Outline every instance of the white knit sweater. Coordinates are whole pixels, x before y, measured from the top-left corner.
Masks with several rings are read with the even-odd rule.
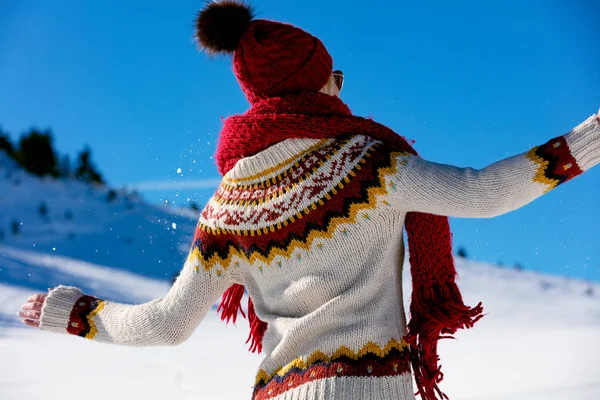
[[[123,305],[88,296],[75,287],[59,286],[50,292],[42,311],[40,329],[73,334],[98,341],[136,346],[179,345],[189,337],[218,298],[233,282],[244,285],[252,298],[258,317],[269,324],[262,343],[265,356],[256,379],[253,399],[357,399],[402,400],[415,399],[404,337],[406,330],[401,281],[404,250],[401,240],[406,212],[416,211],[456,217],[492,217],[522,207],[551,189],[600,162],[600,126],[593,116],[566,135],[554,139],[543,145],[480,170],[440,165],[409,154],[390,153],[381,143],[361,135],[343,140],[288,139],[254,156],[240,160],[226,176],[200,216],[198,228],[212,239],[200,243],[196,239],[177,281],[165,297],[140,305]]]

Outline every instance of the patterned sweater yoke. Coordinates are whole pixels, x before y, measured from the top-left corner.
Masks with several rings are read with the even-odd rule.
[[[403,340],[407,331],[402,299],[403,232],[407,212],[422,212],[446,216],[482,218],[493,217],[521,207],[600,162],[600,126],[593,116],[568,133],[519,155],[498,162],[480,170],[437,164],[407,153],[392,152],[377,140],[361,135],[337,139],[287,139],[251,157],[243,158],[224,177],[221,184],[201,213],[192,246],[179,278],[165,297],[138,305],[122,305],[84,294],[78,288],[59,286],[51,291],[42,311],[41,329],[71,334],[104,342],[137,346],[181,344],[192,334],[215,301],[234,283],[244,285],[252,298],[257,317],[268,324],[263,339],[264,359],[257,374],[252,398],[286,400],[378,399],[415,400],[410,363],[409,344]]]

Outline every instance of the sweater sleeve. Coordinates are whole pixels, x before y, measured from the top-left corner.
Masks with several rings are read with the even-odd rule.
[[[592,116],[565,135],[553,139],[522,154],[505,159],[482,169],[462,168],[427,161],[419,157],[405,154],[392,155],[393,172],[386,177],[387,181],[390,205],[401,212],[420,212],[446,216],[482,218],[497,216],[519,208],[525,205],[559,185],[575,177],[600,162],[600,127],[596,117]]]
[[[102,342],[133,346],[179,345],[189,338],[214,303],[235,280],[236,266],[226,267],[216,265],[209,269],[203,268],[198,248],[193,245],[188,257],[177,279],[165,297],[137,305],[129,305],[112,302],[84,294],[77,287],[58,286],[50,292],[42,309],[40,329],[54,332],[67,333]]]

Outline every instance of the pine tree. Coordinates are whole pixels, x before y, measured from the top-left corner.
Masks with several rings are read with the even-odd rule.
[[[13,234],[14,235],[18,235],[20,232],[20,225],[18,221],[14,220],[11,223],[11,230]]]
[[[518,271],[522,271],[524,269],[523,265],[518,262],[517,261],[514,265],[514,268]]]
[[[75,177],[85,182],[94,183],[104,184],[105,183],[101,175],[95,168],[91,160],[91,151],[89,147],[85,147],[78,155],[77,162],[75,169]]]
[[[117,199],[118,195],[116,191],[114,189],[110,189],[107,194],[107,202],[112,202]]]
[[[57,158],[52,145],[52,135],[49,130],[42,132],[34,128],[20,138],[19,144],[19,148],[16,154],[16,159],[22,167],[33,174],[40,176],[50,175],[56,178],[59,174],[57,162]]]
[[[0,127],[0,151],[3,151],[11,157],[14,157],[14,153],[15,153],[13,145],[7,133],[5,133]]]

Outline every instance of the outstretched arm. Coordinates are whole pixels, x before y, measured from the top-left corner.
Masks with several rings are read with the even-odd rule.
[[[226,288],[235,282],[236,266],[227,267],[215,266],[207,270],[203,268],[198,252],[193,248],[178,278],[166,296],[140,305],[127,305],[106,301],[83,293],[76,287],[59,286],[50,291],[49,295],[36,295],[31,297],[21,312],[21,316],[28,319],[27,325],[37,326],[43,330],[64,333],[68,333],[103,342],[135,346],[177,345],[183,342],[191,335],[217,299],[222,295]]]
[[[394,156],[395,172],[388,176],[388,191],[391,205],[398,210],[404,212],[419,212],[456,217],[476,217],[480,218],[493,217],[520,208],[557,186],[571,179],[600,162],[600,114],[589,118],[566,135],[555,138],[527,152],[498,162],[480,170],[469,168],[462,168],[430,162],[416,156],[403,154]]]

